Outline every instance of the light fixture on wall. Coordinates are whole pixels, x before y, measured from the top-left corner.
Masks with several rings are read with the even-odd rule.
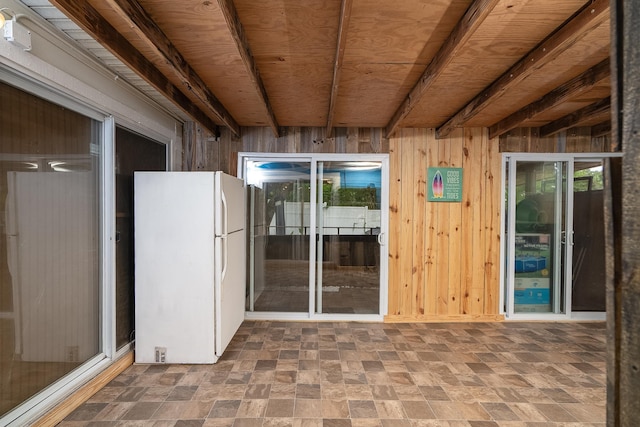
[[[25,50],[31,50],[31,32],[24,26],[17,22],[17,17],[14,12],[7,8],[0,8],[0,30],[2,30],[4,39]],[[6,15],[12,16],[10,20],[7,20]]]
[[[11,9],[7,8],[0,8],[0,31],[4,27],[6,20],[7,19],[5,15],[9,15],[11,18],[15,17],[15,14]]]

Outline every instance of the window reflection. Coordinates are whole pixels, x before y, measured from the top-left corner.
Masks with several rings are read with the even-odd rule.
[[[0,416],[71,371],[100,352],[99,291],[99,164],[100,123],[5,84],[0,83],[0,221],[2,233],[0,237],[0,404]]]

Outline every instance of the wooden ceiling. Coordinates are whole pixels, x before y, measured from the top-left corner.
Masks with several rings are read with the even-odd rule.
[[[59,9],[199,123],[212,130],[221,124],[239,135],[241,126],[268,126],[277,135],[281,126],[337,127],[384,127],[388,137],[401,127],[434,127],[439,136],[446,136],[454,127],[485,126],[494,138],[516,127],[540,127],[541,134],[551,135],[574,126],[595,126],[606,131],[610,118],[610,43],[609,0],[420,0],[216,0],[50,0]]]

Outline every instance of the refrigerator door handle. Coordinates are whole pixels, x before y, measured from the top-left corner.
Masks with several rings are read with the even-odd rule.
[[[223,261],[223,265],[221,273],[221,280],[225,280],[224,279],[226,275],[227,269],[228,255],[227,257],[228,252],[227,247],[228,244],[226,235],[222,236],[221,235],[222,243]]]
[[[227,239],[228,225],[228,218],[227,201],[225,196],[224,191],[220,191],[220,197],[222,205],[222,210],[221,214],[223,217],[223,227],[222,232],[220,237],[222,241],[223,263],[221,274],[221,279],[224,280],[227,271],[228,257],[228,243]]]

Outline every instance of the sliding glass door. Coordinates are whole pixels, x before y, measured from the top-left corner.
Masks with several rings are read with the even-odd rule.
[[[597,157],[577,158],[571,155],[546,155],[544,159],[534,155],[511,155],[505,158],[505,181],[506,185],[505,224],[504,270],[505,274],[505,312],[508,317],[519,318],[598,318],[591,314],[604,312],[605,306],[603,188],[603,159]]]
[[[36,405],[56,391],[64,381],[74,377],[104,355],[101,276],[103,251],[100,218],[103,207],[101,181],[105,124],[96,119],[58,105],[15,86],[0,81],[0,246],[0,381],[0,425],[23,415],[27,409]]]
[[[566,264],[565,260],[570,258],[571,220],[567,206],[567,176],[571,165],[565,161],[531,161],[517,160],[511,164],[509,184],[510,191],[508,200],[510,208],[509,259],[514,260],[508,264],[510,281],[509,298],[509,310],[513,313],[552,313],[557,315],[566,314],[566,285],[571,266]]]
[[[388,197],[386,187],[388,164],[386,155],[360,156],[310,155],[279,157],[257,154],[242,154],[242,173],[249,188],[248,213],[249,221],[247,311],[259,317],[269,313],[280,313],[279,317],[342,317],[381,316],[385,289],[380,284],[386,281],[386,248],[383,244],[387,222]]]

